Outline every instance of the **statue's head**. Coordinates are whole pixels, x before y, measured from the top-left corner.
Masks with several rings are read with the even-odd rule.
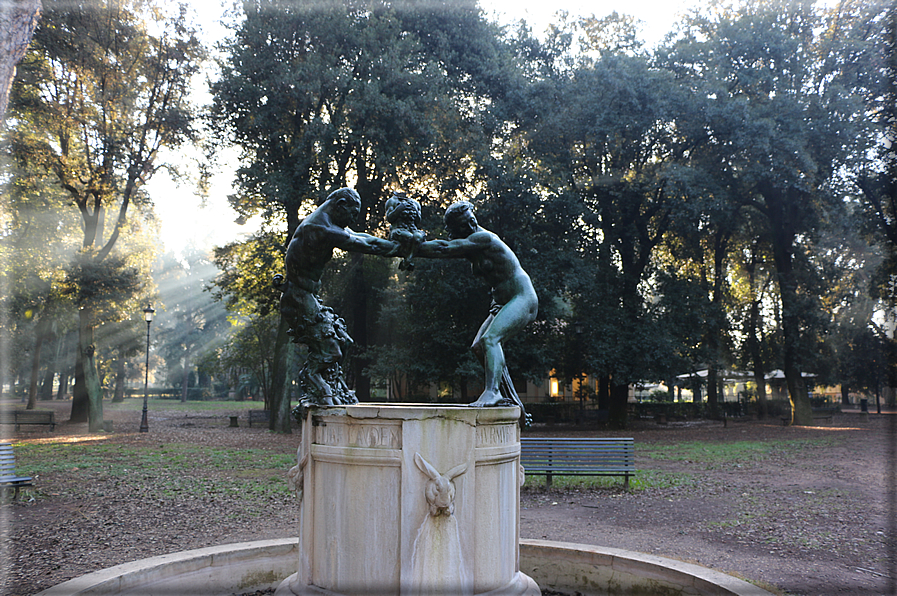
[[[341,188],[331,193],[326,199],[325,204],[329,205],[329,212],[333,223],[341,227],[348,226],[357,220],[361,207],[361,200],[359,195],[354,189],[348,188]]]
[[[466,238],[477,230],[478,224],[474,214],[474,205],[468,201],[460,201],[449,206],[444,215],[444,224],[451,238]]]

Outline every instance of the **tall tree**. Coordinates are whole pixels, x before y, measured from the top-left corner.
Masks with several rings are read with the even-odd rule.
[[[4,118],[8,104],[10,90],[14,79],[17,64],[25,54],[39,20],[41,11],[41,0],[12,0],[0,3],[0,122]]]
[[[861,2],[843,1],[829,11],[814,9],[811,1],[751,0],[737,3],[717,2],[686,17],[677,36],[660,54],[660,62],[678,75],[680,83],[694,87],[700,96],[708,98],[707,120],[719,166],[737,183],[736,194],[765,218],[772,249],[782,315],[783,362],[795,424],[812,424],[810,402],[801,376],[803,333],[812,314],[803,282],[808,278],[798,265],[806,260],[804,237],[817,231],[827,210],[838,202],[830,187],[835,176],[864,152],[871,137],[861,98],[868,79],[857,59],[854,46],[883,25],[874,21],[884,8],[883,2],[871,10]],[[858,26],[856,19],[862,20],[868,27]]]
[[[114,0],[101,2],[77,4],[62,1],[46,3],[43,21],[35,33],[32,48],[20,64],[11,105],[16,117],[16,127],[28,128],[35,133],[15,156],[20,161],[30,160],[51,172],[80,212],[83,236],[74,270],[92,277],[103,269],[121,235],[127,231],[130,206],[148,205],[149,199],[140,190],[148,178],[164,164],[159,163],[159,150],[189,141],[194,133],[188,97],[190,79],[197,69],[203,53],[183,7],[177,15],[168,16],[151,4]],[[76,420],[87,419],[93,431],[102,425],[102,397],[97,373],[94,328],[98,324],[97,307],[90,299],[94,291],[77,291],[80,323],[77,375],[72,417]]]
[[[758,214],[747,212],[741,236],[736,242],[736,254],[731,272],[735,299],[733,318],[740,323],[742,340],[739,354],[736,360],[741,366],[753,373],[758,403],[758,418],[763,419],[768,413],[766,374],[774,368],[771,338],[775,337],[775,317],[769,313],[769,305],[778,303],[774,278],[774,269],[768,241],[760,230],[764,229],[754,222]]]
[[[669,353],[658,334],[646,284],[654,275],[656,250],[700,183],[691,172],[686,157],[691,140],[685,132],[686,123],[701,121],[693,113],[698,108],[668,73],[651,66],[645,54],[634,50],[627,33],[618,44],[612,41],[630,29],[623,27],[612,37],[591,35],[592,51],[570,67],[561,55],[544,61],[546,72],[526,97],[530,108],[521,121],[519,141],[525,152],[520,157],[536,164],[541,193],[566,214],[569,233],[576,236],[567,243],[580,258],[583,269],[571,277],[569,288],[575,316],[586,328],[583,361],[591,373],[608,379],[611,389],[610,418],[616,426],[626,425],[628,385],[659,372],[664,367],[664,355]],[[555,40],[561,40],[565,31],[557,30]],[[566,39],[574,39],[573,31],[568,31]]]
[[[874,241],[881,246],[885,257],[873,286],[873,295],[884,303],[888,313],[890,329],[880,329],[887,341],[888,353],[887,363],[889,399],[893,401],[897,392],[897,334],[894,330],[897,326],[897,152],[893,151],[897,138],[897,6],[892,2],[884,17],[885,27],[873,29],[871,36],[875,43],[857,44],[857,50],[864,58],[869,70],[877,74],[878,86],[870,86],[864,96],[867,109],[878,130],[876,149],[867,153],[855,171],[854,181],[859,190],[859,197],[866,209],[868,219]],[[856,18],[856,26],[862,27],[863,21]]]
[[[488,149],[490,137],[482,132],[497,124],[487,116],[490,98],[501,91],[512,62],[501,53],[495,29],[486,22],[474,0],[456,2],[360,0],[256,0],[242,3],[245,18],[236,28],[221,67],[221,77],[212,84],[214,126],[243,149],[233,206],[242,214],[262,212],[273,226],[286,222],[284,242],[315,203],[336,186],[353,186],[362,198],[362,209],[356,228],[369,232],[379,229],[390,188],[420,193],[437,201],[436,197],[473,188],[475,171],[470,158],[476,148]],[[341,312],[358,347],[368,344],[371,283],[365,276],[364,257],[352,256],[353,285],[349,289],[350,309]],[[362,370],[366,363],[359,359],[355,367],[356,392],[362,400],[368,396]]]
[[[59,291],[67,264],[65,256],[78,246],[78,215],[67,208],[67,196],[55,183],[53,175],[31,163],[6,159],[2,162],[5,232],[0,240],[0,288],[0,306],[4,315],[0,327],[4,343],[34,325],[31,349],[33,382],[29,391],[29,407],[33,407],[34,389],[44,340],[56,333],[64,334],[71,324],[65,314],[73,306]],[[9,132],[5,137],[13,155],[28,139],[32,131],[18,129]],[[6,377],[8,361],[3,357],[0,376]],[[16,354],[3,349],[4,356]]]

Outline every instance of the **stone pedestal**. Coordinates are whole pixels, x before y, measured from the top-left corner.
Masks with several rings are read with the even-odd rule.
[[[518,408],[478,408],[423,405],[362,404],[312,409],[303,424],[298,466],[291,473],[302,491],[299,531],[299,570],[279,586],[276,596],[321,594],[349,596],[388,595],[402,596],[431,595],[537,596],[541,593],[533,580],[519,571],[519,489],[521,481]]]

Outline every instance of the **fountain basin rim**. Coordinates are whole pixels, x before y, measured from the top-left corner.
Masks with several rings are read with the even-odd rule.
[[[221,595],[252,591],[274,587],[294,571],[298,550],[297,537],[230,544],[172,553],[126,563],[81,576],[42,591],[36,596],[92,596],[152,594],[171,594],[170,589],[186,581],[201,582],[205,589],[191,589],[191,594]],[[735,577],[701,566],[649,554],[591,545],[542,540],[520,540],[521,571],[535,579],[544,588],[577,590],[585,594],[598,594],[598,589],[576,584],[590,568],[603,569],[619,578],[627,575],[642,578],[654,585],[677,586],[683,595],[718,594],[737,596],[772,596],[770,592]]]

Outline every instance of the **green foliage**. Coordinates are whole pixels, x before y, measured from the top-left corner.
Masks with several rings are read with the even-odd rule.
[[[504,123],[490,113],[494,98],[506,92],[514,75],[513,56],[500,42],[497,29],[486,22],[474,1],[432,4],[429,0],[394,2],[375,0],[352,2],[262,0],[242,3],[243,20],[234,26],[234,37],[226,45],[219,79],[211,83],[214,100],[210,123],[220,136],[232,139],[243,149],[232,204],[243,217],[260,212],[271,226],[286,224],[286,232],[292,234],[299,222],[331,189],[352,184],[362,197],[361,217],[354,227],[363,231],[382,230],[384,205],[390,189],[401,189],[419,198],[425,208],[442,209],[457,193],[472,192],[483,179],[478,165],[489,151],[492,133]],[[325,300],[345,319],[358,349],[353,374],[360,381],[366,350],[380,332],[373,323],[378,317],[373,300],[389,280],[385,263],[355,255],[333,261],[327,274]],[[216,285],[232,309],[265,315],[273,309],[275,296],[261,271],[281,272],[270,267],[282,261],[282,249],[267,234],[244,246],[233,245],[219,251],[215,258],[224,268]]]
[[[297,226],[299,214],[334,188],[346,185],[350,174],[358,178],[354,185],[362,197],[361,230],[377,228],[389,187],[462,188],[468,171],[456,166],[473,154],[485,100],[501,82],[500,58],[492,29],[481,17],[474,1],[435,5],[430,2],[261,0],[242,4],[245,19],[234,27],[234,38],[226,44],[220,79],[211,83],[214,96],[211,124],[224,136],[232,138],[243,150],[243,162],[236,179],[241,192],[231,199],[239,214],[262,213],[268,220],[285,215],[290,233]]]
[[[841,205],[832,189],[841,172],[869,150],[876,138],[870,121],[864,114],[863,96],[875,77],[858,67],[859,48],[870,42],[882,28],[883,4],[870,7],[844,3],[830,13],[807,4],[783,1],[719,4],[706,12],[698,11],[684,20],[677,35],[658,53],[658,63],[677,75],[681,85],[693,88],[704,101],[707,136],[694,152],[714,163],[738,200],[762,216],[774,259],[782,311],[783,366],[799,423],[809,423],[809,407],[799,374],[805,362],[805,329],[816,328],[812,269],[805,266],[805,242],[815,238],[825,217]],[[866,22],[867,28],[857,28],[858,22]]]
[[[374,378],[391,379],[394,387],[400,387],[401,379],[405,376],[413,392],[416,386],[447,381],[460,390],[469,380],[480,378],[482,369],[470,350],[470,345],[479,326],[488,314],[489,304],[487,291],[471,279],[470,266],[466,261],[420,260],[412,275],[398,274],[403,279],[389,287],[380,295],[380,326],[383,330],[381,345],[369,349],[366,355],[374,359],[367,369]],[[400,400],[409,396],[395,395]]]
[[[555,295],[570,309],[566,315],[556,311],[555,334],[565,355],[563,370],[568,375],[585,372],[612,380],[619,387],[641,379],[664,375],[671,368],[673,347],[670,329],[662,318],[665,312],[652,306],[657,297],[649,284],[655,272],[655,251],[674,223],[696,213],[694,199],[707,185],[683,155],[691,141],[681,123],[693,122],[694,101],[669,73],[651,66],[644,56],[627,54],[613,38],[603,38],[592,29],[591,48],[599,51],[596,57],[567,63],[555,62],[526,91],[524,112],[509,154],[530,170],[530,189],[542,198],[542,206],[534,211],[537,220],[559,224],[536,250],[547,255],[562,249],[567,260],[555,262],[555,270],[543,269],[545,275],[561,281],[561,288],[542,297],[542,304],[553,307]],[[612,417],[617,425],[625,424],[625,396],[618,390]],[[575,321],[583,330],[580,336],[571,333]]]
[[[278,313],[272,313],[267,316],[256,316],[247,320],[242,320],[234,324],[234,330],[220,346],[208,353],[203,362],[203,369],[221,378],[226,378],[232,388],[245,391],[248,386],[258,387],[265,403],[269,405],[273,389],[276,354],[275,347],[279,318]]]
[[[10,133],[12,156],[19,171],[34,173],[24,184],[52,181],[79,211],[81,234],[80,249],[67,246],[69,254],[76,253],[67,276],[68,294],[76,298],[80,321],[76,388],[72,416],[75,421],[89,417],[92,431],[102,422],[102,405],[95,347],[94,326],[123,319],[124,306],[140,287],[133,256],[125,257],[119,238],[138,235],[143,226],[128,214],[133,205],[148,215],[149,201],[141,187],[163,164],[158,161],[159,150],[175,147],[193,138],[192,113],[188,99],[190,78],[197,72],[204,54],[184,11],[169,17],[154,4],[138,2],[97,2],[78,4],[61,1],[45,3],[41,20],[27,54],[19,64],[10,104]],[[126,248],[138,254],[136,241]]]
[[[889,9],[885,2],[845,3],[831,9],[786,0],[718,2],[691,12],[653,54],[642,49],[632,19],[616,14],[556,23],[543,44],[522,28],[513,38],[485,22],[474,3],[465,1],[434,9],[431,2],[257,0],[244,3],[213,89],[212,123],[219,135],[236,141],[243,151],[233,204],[242,216],[261,212],[272,229],[286,221],[288,233],[330,189],[352,182],[363,198],[360,229],[381,233],[383,202],[391,188],[406,190],[422,202],[427,233],[438,237],[443,206],[462,194],[476,201],[480,223],[506,240],[530,275],[540,297],[540,318],[506,347],[512,370],[537,378],[552,369],[566,378],[588,373],[611,381],[614,424],[625,424],[625,386],[634,381],[666,379],[700,367],[749,366],[759,375],[773,367],[785,369],[800,418],[809,408],[798,372],[829,368],[856,328],[842,323],[848,319],[864,329],[873,309],[860,296],[869,284],[885,287],[887,275],[869,279],[878,256],[864,251],[870,229],[844,201],[862,201],[887,239],[892,208],[885,199],[893,161],[882,138],[895,102],[888,102]],[[362,353],[357,360],[373,377],[418,383],[451,383],[456,389],[481,372],[466,348],[486,312],[484,290],[470,283],[464,263],[421,263],[413,275],[397,274],[386,260],[336,255],[324,279],[325,299],[346,319]],[[280,269],[284,236],[268,231],[245,244],[225,247],[215,256],[222,269],[215,292],[235,313],[267,315],[277,309],[269,278]]]
[[[214,253],[214,261],[219,271],[217,277],[212,281],[213,295],[218,301],[223,301],[229,311],[246,317],[255,314],[267,315],[278,308],[279,292],[272,286],[274,275],[283,272],[283,261],[285,253],[285,246],[282,235],[269,232],[261,232],[246,240],[215,248]]]
[[[67,2],[51,2],[46,5],[30,51],[21,62],[10,106],[15,124],[15,158],[50,172],[81,213],[83,224],[83,247],[100,249],[96,256],[100,261],[109,253],[126,225],[129,203],[146,204],[147,200],[139,191],[142,185],[160,165],[155,161],[162,147],[175,147],[193,136],[188,95],[190,77],[197,71],[202,57],[201,48],[183,15],[169,19],[143,4],[93,3],[78,6]],[[104,236],[105,211],[118,212],[108,237]],[[146,24],[153,19],[156,31]]]

